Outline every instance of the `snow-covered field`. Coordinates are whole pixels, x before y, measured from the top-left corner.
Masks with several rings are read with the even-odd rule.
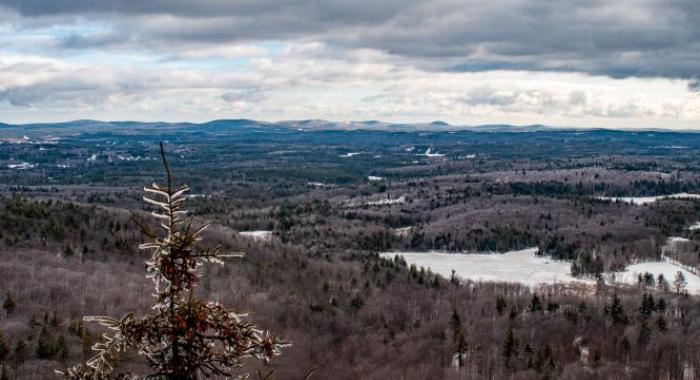
[[[521,283],[530,286],[542,284],[577,282],[593,282],[588,280],[577,279],[570,275],[571,262],[556,261],[549,258],[536,256],[537,247],[522,250],[499,253],[468,254],[460,253],[414,252],[386,252],[381,254],[382,257],[392,258],[398,255],[403,256],[407,263],[428,268],[434,273],[450,278],[452,269],[460,278],[478,281],[489,281]]]
[[[639,197],[597,197],[597,199],[605,200],[616,201],[638,205],[642,205],[655,202],[658,200],[666,198],[682,199],[683,198],[700,198],[700,194],[682,193],[666,195],[659,196]]]
[[[240,230],[239,235],[257,240],[266,241],[271,239],[272,235],[272,231],[264,230],[257,230],[255,231],[241,231]]]
[[[673,281],[678,271],[682,272],[687,282],[686,290],[690,293],[695,294],[700,294],[700,277],[678,266],[668,262],[645,262],[628,266],[624,272],[615,272],[607,275],[611,282],[636,285],[638,281],[638,275],[648,272],[653,274],[656,279],[660,273],[662,274],[671,287],[673,287]]]

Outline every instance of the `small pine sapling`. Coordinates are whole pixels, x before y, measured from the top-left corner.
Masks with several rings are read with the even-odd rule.
[[[245,371],[240,369],[247,358],[256,358],[266,363],[288,344],[243,319],[247,316],[230,310],[219,304],[195,298],[194,289],[199,279],[197,268],[204,263],[223,264],[223,258],[240,257],[241,253],[227,253],[222,251],[220,245],[212,249],[200,249],[196,247],[202,233],[208,226],[194,227],[192,219],[184,208],[188,186],[173,187],[171,173],[161,142],[160,151],[167,178],[167,187],[156,184],[144,188],[146,194],[142,199],[160,209],[151,213],[160,223],[163,233],[157,233],[142,224],[140,229],[150,240],[139,247],[152,253],[147,263],[147,276],[154,282],[156,299],[152,314],[139,318],[130,313],[120,319],[109,317],[84,317],[86,322],[98,322],[112,331],[92,347],[96,354],[85,363],[60,372],[66,379],[80,379],[141,378],[134,374],[112,374],[114,362],[118,355],[129,350],[133,350],[144,356],[152,371],[144,377],[166,379],[194,379],[211,376],[246,376]]]

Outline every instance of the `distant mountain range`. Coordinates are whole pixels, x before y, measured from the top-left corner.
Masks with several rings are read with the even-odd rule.
[[[302,131],[345,130],[365,130],[415,132],[423,131],[434,132],[467,130],[483,132],[525,132],[548,131],[571,131],[616,130],[608,128],[576,128],[554,127],[542,125],[535,125],[517,126],[505,124],[480,125],[476,126],[452,125],[442,121],[435,121],[427,123],[393,123],[374,120],[337,122],[319,119],[295,120],[288,120],[275,122],[259,121],[248,119],[221,119],[201,123],[181,122],[154,122],[120,121],[77,120],[68,122],[48,123],[14,124],[0,123],[0,128],[8,130],[30,130],[60,128],[84,132],[91,131],[112,131],[117,128],[154,129],[164,128],[169,129],[194,129],[201,128],[205,130],[220,129],[259,129],[264,128],[277,129],[281,128]],[[672,130],[657,129],[623,129],[627,131],[670,132]],[[672,132],[698,132],[695,130],[687,130],[681,131],[675,130]]]

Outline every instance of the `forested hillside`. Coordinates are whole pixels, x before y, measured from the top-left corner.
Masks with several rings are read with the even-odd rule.
[[[102,330],[80,320],[84,315],[145,315],[152,304],[150,281],[143,276],[145,255],[137,249],[145,240],[135,221],[147,219],[152,208],[141,200],[143,186],[161,178],[155,141],[166,137],[175,177],[193,187],[186,203],[197,223],[212,222],[201,243],[247,254],[222,266],[204,266],[196,295],[248,313],[255,323],[293,343],[270,363],[277,379],[327,378],[406,379],[554,378],[579,379],[632,378],[636,379],[681,378],[697,371],[700,306],[697,296],[676,288],[672,278],[624,286],[608,283],[599,275],[624,269],[629,264],[660,260],[669,238],[684,239],[674,246],[673,259],[693,270],[698,270],[700,202],[691,196],[633,203],[611,197],[659,196],[698,191],[698,135],[659,132],[654,140],[633,132],[444,132],[418,133],[366,131],[301,132],[287,129],[268,133],[253,129],[175,130],[165,134],[124,129],[123,133],[93,132],[76,137],[41,128],[27,131],[30,142],[0,144],[0,298],[0,358],[5,378],[53,377],[54,371],[87,360]],[[535,287],[438,276],[401,259],[380,258],[379,253],[397,251],[500,252],[537,246],[540,255],[572,263],[576,276],[589,282]],[[127,355],[118,370],[143,370],[143,363]],[[682,145],[686,148],[671,151],[661,146]],[[34,167],[15,168],[19,162],[31,163]],[[39,139],[54,134],[58,141]]]

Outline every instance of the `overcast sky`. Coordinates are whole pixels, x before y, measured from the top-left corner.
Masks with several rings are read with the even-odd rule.
[[[327,0],[0,0],[0,122],[62,121],[71,119],[201,121],[223,118],[251,118],[270,121],[290,119],[369,120],[420,122],[439,120],[466,125],[499,123],[599,127],[700,128],[700,0],[493,0],[485,1]]]

